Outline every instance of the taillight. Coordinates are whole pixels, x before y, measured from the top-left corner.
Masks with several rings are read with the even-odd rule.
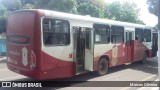
[[[33,69],[36,67],[36,57],[33,51],[31,51],[31,59],[30,64],[30,68]]]

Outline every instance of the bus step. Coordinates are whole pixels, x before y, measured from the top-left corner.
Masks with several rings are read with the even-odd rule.
[[[133,62],[126,62],[128,63],[124,63],[125,65],[129,65]]]
[[[80,71],[84,71],[84,69],[83,65],[77,65],[77,71],[79,72]]]
[[[83,70],[85,71],[80,71],[75,74],[77,75],[86,73],[90,72],[87,70]]]

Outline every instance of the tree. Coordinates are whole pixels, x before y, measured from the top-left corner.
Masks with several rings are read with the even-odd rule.
[[[33,9],[34,8],[35,0],[21,0],[21,9]]]
[[[6,13],[11,12],[16,10],[25,9],[30,9],[34,8],[41,9],[47,9],[57,11],[65,12],[70,13],[74,13],[82,15],[89,15],[93,17],[103,18],[107,18],[115,20],[128,22],[137,23],[141,23],[143,22],[138,19],[139,13],[138,15],[139,11],[137,7],[136,9],[136,5],[133,3],[128,1],[123,3],[118,2],[114,2],[110,4],[109,5],[104,2],[104,0],[0,0],[5,9],[5,13],[4,15],[6,15]],[[3,15],[0,15],[1,18]]]
[[[7,11],[11,12],[16,10],[25,9],[30,9],[34,8],[34,6],[35,0],[0,0],[0,4],[1,2],[3,6],[7,8]]]
[[[158,3],[157,0],[147,0],[147,3],[149,7],[148,8],[150,12],[151,13],[157,16],[157,7],[158,9],[157,4]]]
[[[85,15],[89,15],[95,17],[100,17],[100,11],[96,6],[89,4],[89,5],[86,3],[82,3],[84,4],[79,5],[77,12],[78,10],[78,14]]]
[[[24,5],[30,4],[34,5],[35,4],[35,0],[21,0],[23,6]]]
[[[77,12],[76,7],[77,5],[76,0],[36,0],[35,3],[35,8],[47,9],[52,10],[64,12],[72,13],[76,13]]]
[[[1,33],[5,32],[6,28],[6,23],[5,19],[7,15],[7,10],[0,2],[0,33]]]
[[[8,13],[13,11],[22,9],[33,8],[33,4],[32,6],[34,0],[30,0],[31,1],[29,2],[26,1],[30,1],[28,0],[0,0],[0,33],[2,33],[6,31],[6,18],[8,14]]]
[[[99,17],[103,18],[104,16],[104,11],[106,4],[104,1],[105,0],[77,0],[77,8],[78,14],[85,15],[89,15],[95,17]]]
[[[19,0],[0,0],[0,1],[4,7],[6,7],[8,11],[12,11],[19,10],[21,7],[21,1]]]
[[[106,7],[105,14],[107,18],[119,21],[129,22],[133,23],[137,23],[144,24],[141,20],[140,21],[138,17],[139,15],[139,9],[135,7],[137,7],[135,3],[128,1],[122,3],[118,1],[116,1],[114,2],[107,6],[109,7]]]
[[[0,19],[4,19],[7,15],[7,8],[5,7],[0,3]]]

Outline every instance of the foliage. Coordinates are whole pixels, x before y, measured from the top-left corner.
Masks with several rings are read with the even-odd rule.
[[[77,10],[79,14],[84,15],[89,15],[95,17],[99,17],[103,18],[104,16],[104,11],[106,4],[104,1],[105,0],[77,0]]]
[[[122,21],[134,23],[138,23],[143,24],[143,22],[138,19],[139,13],[139,9],[135,7],[137,7],[135,3],[128,1],[122,3],[118,1],[116,1],[112,3],[107,7],[106,8],[105,13],[106,17],[109,17],[107,18],[119,21]]]
[[[6,7],[4,7],[0,2],[0,33],[4,32],[6,28],[6,23],[5,19],[7,15],[7,11]]]
[[[6,7],[8,11],[12,11],[19,10],[21,7],[21,1],[19,0],[1,0],[1,3]]]
[[[76,7],[77,5],[75,0],[36,0],[35,4],[35,8],[47,9],[52,10],[64,12],[72,13],[76,13]]]
[[[58,11],[70,13],[74,13],[82,15],[89,15],[93,17],[107,18],[115,20],[128,22],[137,23],[143,23],[138,18],[139,11],[135,4],[129,1],[127,1],[123,3],[121,3],[117,1],[110,4],[109,5],[104,2],[104,0],[0,0],[0,1],[2,4],[3,10],[0,10],[0,12],[3,12],[3,15],[0,15],[0,17],[8,15],[6,14],[8,13],[16,10],[25,9],[30,9],[34,8],[41,9],[46,9]],[[150,1],[152,0],[147,0]]]
[[[5,32],[6,28],[6,20],[4,19],[0,19],[0,33],[1,33]]]
[[[0,3],[0,19],[2,19],[6,17],[7,15],[7,8],[5,7]]]
[[[8,14],[9,13],[16,10],[25,9],[31,9],[35,6],[34,5],[35,0],[0,0],[0,33],[4,32],[6,29],[6,18]]]
[[[147,4],[150,6],[148,8],[150,12],[151,13],[157,16],[157,7],[158,9],[157,5],[158,1],[157,3],[158,0],[147,0]]]
[[[89,4],[89,5],[86,3],[82,3],[84,4],[79,5],[78,9],[78,13],[82,15],[89,15],[95,17],[100,17],[100,11],[96,6]]]

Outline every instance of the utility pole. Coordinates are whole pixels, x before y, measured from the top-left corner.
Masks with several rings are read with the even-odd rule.
[[[160,0],[156,0],[158,1],[157,11],[158,9],[157,14],[158,12],[157,16],[158,14],[158,77],[160,81]]]

